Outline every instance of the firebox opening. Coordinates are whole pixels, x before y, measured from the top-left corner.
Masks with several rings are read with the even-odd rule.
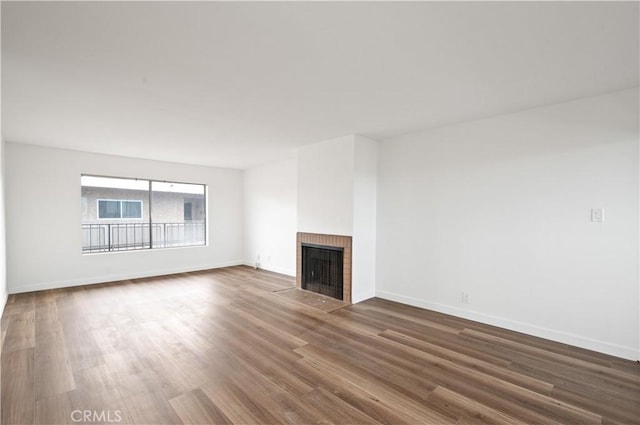
[[[343,265],[344,249],[339,247],[308,244],[302,243],[302,273],[301,288],[338,299],[343,301]]]

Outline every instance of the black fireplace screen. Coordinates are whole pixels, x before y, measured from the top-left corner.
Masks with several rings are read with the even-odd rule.
[[[343,248],[321,246],[306,244],[302,244],[302,275],[301,284],[302,288],[338,299],[343,300]]]

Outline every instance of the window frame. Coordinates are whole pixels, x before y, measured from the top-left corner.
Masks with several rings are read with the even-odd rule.
[[[141,220],[141,223],[149,223],[149,246],[138,249],[110,249],[101,248],[93,249],[89,245],[89,249],[85,250],[85,244],[82,245],[82,255],[105,254],[113,253],[185,248],[197,248],[208,247],[210,243],[209,238],[209,226],[208,222],[209,212],[209,196],[208,185],[205,183],[187,182],[181,181],[119,176],[93,174],[89,173],[80,173],[81,182],[80,187],[83,188],[82,179],[85,177],[93,178],[116,179],[136,181],[144,182],[148,184],[148,217],[145,221],[144,212],[144,201],[140,200],[100,198],[96,199],[96,220],[103,222],[107,225],[107,221],[111,220],[119,222],[123,220]],[[153,220],[152,205],[153,191],[152,187],[154,182],[159,183],[201,186],[204,208],[204,220],[202,220],[203,240],[201,244],[167,246],[154,246],[153,229]],[[142,218],[99,218],[99,200],[107,201],[128,202],[140,202]],[[84,230],[84,225],[92,226],[81,221],[81,226]],[[120,206],[122,217],[122,202]],[[112,225],[118,225],[116,222]]]

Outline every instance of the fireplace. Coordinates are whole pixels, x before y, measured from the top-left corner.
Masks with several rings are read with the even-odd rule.
[[[343,248],[302,243],[302,267],[301,288],[338,299],[343,301],[343,260],[344,250]]]
[[[298,232],[297,237],[297,263],[296,284],[298,288],[312,291],[320,294],[327,295],[342,301],[347,304],[351,304],[351,282],[352,238],[347,236],[307,233]]]

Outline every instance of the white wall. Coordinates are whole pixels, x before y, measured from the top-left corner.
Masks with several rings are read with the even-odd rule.
[[[358,135],[354,139],[353,218],[352,297],[353,304],[371,298],[375,296],[376,229],[377,171],[377,142]]]
[[[2,130],[1,113],[2,109],[1,102],[2,95],[1,84],[2,79],[1,76],[1,53],[0,56],[0,317],[1,319],[6,304],[8,293],[6,281],[6,260],[5,227],[5,215],[4,176],[5,168],[4,161],[4,139],[2,135]],[[0,336],[0,351],[1,353],[4,343],[4,339]],[[1,10],[1,6],[0,9],[0,23],[2,22]],[[1,25],[0,24],[0,47],[1,45]],[[0,416],[2,413],[2,407],[0,403]],[[0,382],[2,382],[1,375],[1,369],[0,372]],[[0,393],[0,395],[0,401],[2,398]]]
[[[5,214],[4,175],[5,175],[4,148],[4,139],[2,135],[2,127],[1,116],[0,118],[0,316],[1,318],[6,303],[8,291],[7,292],[6,273],[6,259]],[[2,110],[1,95],[2,92],[0,83],[0,112]],[[1,75],[1,57],[0,60],[0,82],[2,80]],[[1,6],[0,8],[0,23],[1,21]],[[1,34],[0,36],[0,46],[1,44]],[[2,345],[0,342],[0,348]]]
[[[255,266],[259,256],[260,268],[294,276],[296,273],[296,239],[297,217],[297,158],[289,159],[249,169],[244,171],[244,264]]]
[[[298,200],[297,205],[298,215],[297,220],[299,232],[330,234],[352,236],[353,232],[353,192],[354,170],[354,153],[353,136],[346,136],[302,147],[298,151]]]
[[[379,144],[376,290],[378,296],[461,316],[628,358],[639,359],[638,194],[638,89],[634,89],[400,137]],[[590,208],[605,207],[605,223],[590,222]],[[461,291],[470,293],[470,304],[462,304]]]
[[[298,150],[298,186],[297,219],[299,232],[352,236],[352,302],[356,303],[375,296],[376,192],[377,142],[358,135],[350,135],[303,147]]]
[[[242,171],[204,167],[77,152],[6,143],[6,207],[8,255],[7,259],[8,285],[10,293],[107,281],[137,277],[211,268],[242,263]],[[85,255],[81,255],[81,237],[80,176],[84,173],[98,175],[132,177],[184,182],[208,184],[208,246]]]
[[[5,171],[6,167],[5,158],[5,144],[0,135],[0,317],[1,317],[7,300],[8,295],[6,265],[6,237],[5,214]],[[0,125],[0,133],[1,135],[1,123]]]

